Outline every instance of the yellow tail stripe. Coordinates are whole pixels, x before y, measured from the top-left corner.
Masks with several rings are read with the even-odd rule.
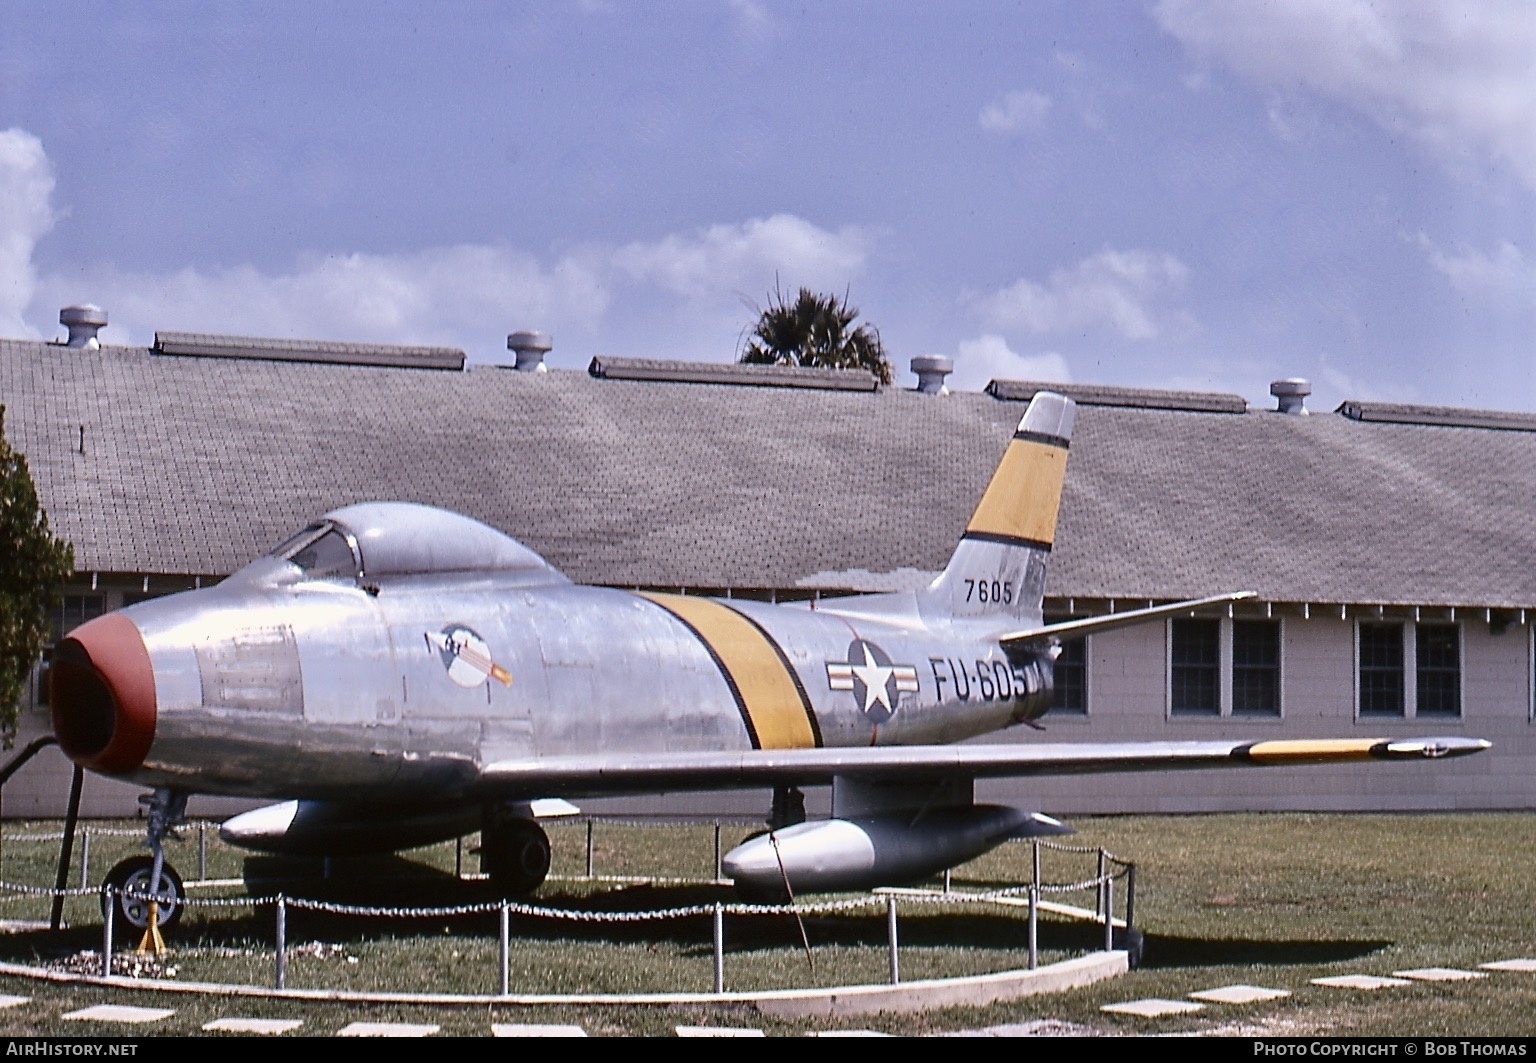
[[[723,672],[758,748],[767,749],[813,748],[818,744],[808,701],[776,646],[761,629],[735,610],[709,599],[644,592],[643,596],[673,614],[700,637]]]
[[[1256,742],[1246,748],[1246,757],[1252,761],[1266,763],[1297,763],[1371,759],[1375,748],[1385,740],[1379,738],[1364,739],[1275,740]]]
[[[1067,448],[1031,439],[1015,438],[1010,443],[967,527],[967,532],[1023,539],[1049,547],[1053,542],[1068,453]]]

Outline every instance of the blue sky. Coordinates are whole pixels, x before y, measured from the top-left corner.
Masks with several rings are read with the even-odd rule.
[[[954,355],[954,387],[977,390],[993,377],[1234,391],[1266,407],[1271,379],[1309,377],[1314,410],[1351,398],[1536,410],[1536,4],[1515,0],[1447,4],[1436,0],[1127,0],[956,4],[662,0],[643,2],[150,4],[10,1],[0,34],[0,336],[55,338],[59,306],[92,301],[108,309],[110,342],[149,343],[156,329],[453,345],[477,361],[507,361],[506,333],[536,327],[554,335],[553,367],[584,368],[594,354],[726,360],[774,286],[845,292],[880,332],[903,386],[914,354]]]

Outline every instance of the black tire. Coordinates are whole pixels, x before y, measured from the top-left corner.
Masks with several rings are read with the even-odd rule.
[[[482,834],[481,845],[482,866],[496,891],[507,897],[524,897],[533,893],[546,879],[551,863],[551,848],[546,834],[534,821],[521,818],[507,818],[487,825]]]
[[[115,903],[114,922],[120,927],[125,925],[144,931],[149,926],[149,902],[144,896],[124,896],[118,890],[147,895],[150,891],[150,878],[153,868],[153,857],[141,855],[123,860],[110,870],[103,884],[113,892],[102,903]],[[159,903],[157,925],[163,932],[177,925],[183,913],[186,894],[182,878],[167,861],[162,866],[158,894],[172,894],[174,901]]]

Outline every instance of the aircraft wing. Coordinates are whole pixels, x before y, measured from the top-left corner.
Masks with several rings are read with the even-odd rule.
[[[1473,754],[1492,745],[1483,739],[1460,737],[1114,743],[1063,743],[861,747],[652,754],[587,755],[495,762],[484,767],[477,786],[487,794],[543,797],[830,784],[835,777],[922,781],[953,777],[1015,777],[1255,766],[1428,759]]]
[[[1224,604],[1258,597],[1255,591],[1239,591],[1141,609],[1054,623],[1001,635],[998,640],[1006,645],[1055,638],[1073,638],[1126,626],[1137,625],[1156,618],[1185,614],[1204,607]]]

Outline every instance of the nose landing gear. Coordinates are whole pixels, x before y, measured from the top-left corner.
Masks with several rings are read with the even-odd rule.
[[[174,828],[185,821],[186,794],[164,789],[159,789],[140,799],[148,811],[147,840],[152,856],[139,855],[122,861],[112,868],[104,881],[103,905],[111,905],[114,921],[120,919],[144,933],[137,949],[141,953],[162,954],[167,950],[160,930],[176,926],[183,913],[186,897],[182,878],[164,858],[162,843],[166,836],[175,837]]]
[[[106,877],[103,905],[114,905],[114,921],[128,925],[139,931],[149,931],[151,924],[151,907],[155,909],[153,917],[156,930],[166,930],[178,924],[183,913],[185,890],[180,876],[170,864],[163,862],[157,884],[152,886],[154,858],[147,855],[138,855],[123,860],[113,867]],[[164,948],[162,939],[156,952]]]

